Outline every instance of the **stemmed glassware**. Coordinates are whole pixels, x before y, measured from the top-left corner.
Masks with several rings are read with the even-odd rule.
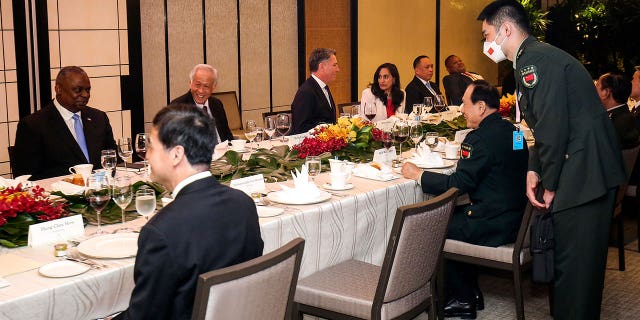
[[[278,132],[282,137],[282,141],[283,143],[287,141],[285,137],[285,135],[289,132],[291,124],[291,119],[290,114],[285,113],[277,114],[276,129]]]
[[[260,142],[264,140],[264,129],[261,127],[256,127],[255,133],[256,132],[255,140],[257,144],[256,149],[256,150],[260,148]]]
[[[394,143],[394,139],[392,131],[391,131],[387,129],[383,131],[383,135],[382,139],[383,146],[388,150],[392,147]]]
[[[146,155],[148,144],[148,138],[149,138],[147,133],[140,133],[136,135],[135,142],[135,150],[139,157],[140,156],[143,160],[143,161],[145,169],[145,178],[149,178],[149,171],[148,162],[146,159]]]
[[[425,141],[428,146],[433,149],[434,148],[437,146],[438,142],[438,133],[436,132],[426,132],[425,135]]]
[[[118,139],[118,154],[123,161],[124,163],[125,173],[127,169],[127,161],[132,157],[133,153],[131,138],[120,138],[122,139]]]
[[[266,133],[269,139],[270,141],[271,139],[275,133],[276,129],[276,117],[274,116],[268,116],[264,118],[264,133]]]
[[[445,111],[446,107],[446,103],[444,98],[443,95],[437,95],[435,98],[434,106],[437,112],[440,112]]]
[[[402,143],[408,140],[410,128],[407,122],[405,121],[396,121],[393,128],[393,134],[396,141],[399,142],[399,155],[398,159],[401,160],[403,159],[402,154]]]
[[[149,220],[149,216],[155,211],[156,207],[156,200],[155,193],[154,189],[150,188],[140,188],[135,195],[135,201],[136,209],[139,214],[144,216],[147,221]]]
[[[425,97],[424,100],[424,105],[427,113],[430,113],[433,108],[434,104],[432,97]]]
[[[255,120],[247,120],[246,123],[244,130],[245,136],[249,142],[249,144],[253,142],[257,134],[256,128],[256,124]]]
[[[417,154],[417,151],[419,143],[422,139],[423,135],[423,131],[422,127],[419,123],[411,127],[410,132],[410,137],[413,142],[414,142],[415,147],[415,151]]]
[[[377,113],[376,106],[376,105],[372,103],[368,103],[370,104],[364,104],[364,111],[365,115],[369,121],[373,121],[373,120],[376,116],[376,111]]]
[[[97,231],[93,234],[97,235],[106,233],[101,229],[101,222],[100,218],[101,212],[108,204],[111,198],[111,190],[108,181],[107,177],[104,175],[91,175],[87,180],[85,192],[85,197],[89,203],[90,206],[96,211],[97,219]]]
[[[101,164],[103,168],[103,169],[108,170],[108,176],[111,177],[112,173],[115,168],[117,164],[117,157],[116,150],[110,149],[106,149],[108,150],[102,150],[101,153]]]
[[[320,157],[316,156],[307,156],[306,159],[306,164],[308,171],[309,176],[313,179],[312,180],[313,182],[315,178],[321,171],[321,162]]]
[[[127,206],[131,203],[133,196],[131,181],[131,177],[126,176],[115,177],[112,187],[112,198],[117,205],[121,208],[122,222],[122,227],[116,231],[132,231],[134,230],[125,226],[125,210]]]

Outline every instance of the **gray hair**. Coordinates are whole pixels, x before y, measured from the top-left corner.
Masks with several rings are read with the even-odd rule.
[[[213,75],[213,85],[216,85],[218,81],[218,73],[217,69],[216,69],[211,66],[207,64],[198,64],[193,67],[189,74],[190,84],[193,80],[193,78],[196,72],[200,69],[204,69],[210,71]]]
[[[336,55],[336,50],[327,48],[317,48],[312,51],[312,52],[309,58],[309,62],[310,72],[314,72],[318,70],[319,64],[325,61],[329,60],[332,55]]]

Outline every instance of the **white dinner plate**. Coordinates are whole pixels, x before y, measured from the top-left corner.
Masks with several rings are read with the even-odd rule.
[[[66,260],[62,260],[47,264],[39,268],[39,273],[45,277],[58,278],[69,277],[81,274],[87,272],[91,267],[88,265],[74,262]]]
[[[265,206],[257,206],[257,210],[258,216],[262,218],[273,217],[280,215],[284,212],[284,209],[282,208],[271,207]]]
[[[443,159],[448,160],[460,160],[460,159],[459,155],[458,157],[451,158],[443,157]]]
[[[270,192],[272,193],[267,194],[267,198],[272,201],[284,204],[299,205],[312,204],[322,202],[327,200],[331,198],[331,194],[324,191],[320,191],[320,195],[318,197],[307,199],[298,199],[287,196],[287,193],[283,191]]]
[[[443,160],[443,165],[430,165],[426,163],[415,162],[417,161],[410,159],[406,160],[413,163],[420,168],[425,169],[434,169],[447,168],[452,166],[456,163],[450,160]]]
[[[345,184],[345,186],[343,187],[338,188],[333,186],[329,183],[326,183],[322,185],[322,187],[328,190],[336,191],[340,191],[349,190],[355,187],[354,186],[354,185],[350,183]]]
[[[116,233],[97,236],[86,240],[80,243],[77,248],[80,253],[90,257],[99,258],[115,259],[122,258],[135,257],[137,252],[137,247],[138,233]]]

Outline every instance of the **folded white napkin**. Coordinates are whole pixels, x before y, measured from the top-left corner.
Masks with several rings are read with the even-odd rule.
[[[22,183],[23,188],[24,187],[30,187],[32,184],[32,182],[27,180],[32,176],[30,175],[23,175],[12,179],[8,179],[0,177],[0,188],[15,187],[19,184]]]
[[[474,129],[466,129],[462,130],[456,131],[454,141],[458,143],[462,143],[466,137],[466,136],[469,132],[473,130]]]
[[[438,152],[434,152],[430,150],[428,146],[421,145],[417,149],[416,153],[408,160],[419,166],[427,166],[432,167],[439,166],[443,166],[444,162],[442,158]]]
[[[373,179],[377,179],[384,180],[389,179],[393,176],[393,172],[391,167],[384,164],[378,163],[379,169],[374,167],[369,164],[357,164],[353,170],[352,169],[352,174]]]
[[[59,181],[52,184],[51,185],[51,189],[54,191],[59,191],[67,195],[78,195],[83,193],[85,189],[85,187],[84,186],[80,186],[64,181]]]
[[[289,197],[303,201],[317,199],[320,195],[320,191],[316,185],[309,178],[307,165],[303,163],[301,170],[295,169],[295,174],[292,170],[292,178],[294,182],[294,189],[284,185],[281,185],[283,196]]]
[[[226,140],[216,145],[214,149],[215,151],[220,150],[226,151],[229,147],[228,142],[229,144],[228,140]]]
[[[438,143],[434,148],[433,150],[439,152],[444,152],[444,149],[447,142],[448,144],[448,139],[445,137],[438,137]]]

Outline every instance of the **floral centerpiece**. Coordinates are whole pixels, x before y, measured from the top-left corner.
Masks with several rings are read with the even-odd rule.
[[[513,122],[515,119],[515,114],[516,102],[515,95],[511,94],[507,94],[506,96],[501,97],[500,102],[499,112],[502,117],[511,119]]]
[[[23,188],[21,183],[14,187],[10,187],[0,190],[0,245],[10,248],[27,245],[29,226],[41,222],[53,220],[69,215],[65,210],[66,205],[58,202],[54,202],[46,196],[43,188],[36,186],[29,189]]]
[[[373,150],[382,146],[382,138],[384,133],[379,129],[374,127],[372,123],[365,119],[358,117],[350,118],[342,117],[337,120],[337,123],[332,125],[324,124],[319,125],[310,131],[311,136],[304,139],[300,144],[293,146],[293,149],[298,152],[298,158],[304,158],[319,155],[325,152],[330,152],[336,156],[353,161],[364,160],[370,160]]]

